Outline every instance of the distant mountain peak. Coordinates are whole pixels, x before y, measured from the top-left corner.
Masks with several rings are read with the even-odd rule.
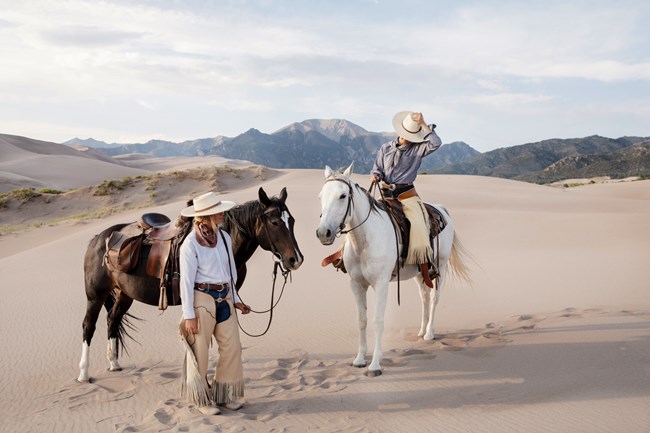
[[[308,119],[301,122],[295,122],[275,132],[274,134],[280,133],[284,131],[298,131],[304,133],[311,131],[315,131],[334,141],[339,141],[341,137],[346,136],[353,139],[359,136],[370,134],[367,130],[351,122],[344,119]]]

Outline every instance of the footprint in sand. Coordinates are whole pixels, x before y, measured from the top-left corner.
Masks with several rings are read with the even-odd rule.
[[[126,376],[122,377],[113,377],[109,378],[101,377],[95,379],[92,383],[84,384],[82,388],[78,391],[72,391],[72,395],[67,398],[69,403],[68,409],[72,410],[84,405],[89,397],[97,401],[103,402],[118,401],[131,398],[135,395],[135,390],[137,382]]]
[[[451,338],[443,338],[439,341],[445,349],[450,350],[460,350],[467,347],[467,343],[464,339],[460,338],[453,338],[449,337]]]
[[[286,380],[289,376],[289,370],[285,368],[277,368],[275,369],[270,371],[266,373],[261,376],[262,379],[268,379],[276,381]]]
[[[382,362],[384,365],[394,367],[398,367],[406,365],[408,363],[404,360],[395,360],[391,358],[384,358],[383,357]]]

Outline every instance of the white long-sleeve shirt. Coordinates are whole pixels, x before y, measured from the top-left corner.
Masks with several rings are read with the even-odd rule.
[[[183,242],[180,249],[180,293],[184,319],[195,319],[194,304],[194,283],[226,284],[230,286],[229,291],[233,298],[234,303],[240,302],[234,287],[237,281],[237,272],[232,249],[232,240],[228,233],[223,231],[227,246],[219,233],[216,247],[212,248],[201,246],[198,242],[195,231],[192,230]],[[232,283],[230,276],[230,270],[232,270]],[[228,260],[229,256],[231,261],[229,267]]]

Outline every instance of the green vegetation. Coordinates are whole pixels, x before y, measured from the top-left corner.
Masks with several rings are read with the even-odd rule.
[[[133,179],[128,176],[120,180],[106,180],[96,187],[93,196],[105,196],[110,195],[118,191],[122,190],[126,187],[133,184]]]
[[[6,193],[0,195],[0,199],[13,198],[18,200],[27,201],[33,198],[41,196],[42,194],[36,191],[34,187],[27,188],[23,188],[10,191]]]
[[[40,190],[40,193],[45,194],[59,195],[64,193],[64,191],[47,188],[44,188]]]

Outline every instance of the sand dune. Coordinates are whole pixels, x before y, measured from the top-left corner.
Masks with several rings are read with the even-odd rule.
[[[499,179],[468,176],[420,176],[417,189],[427,201],[444,204],[452,214],[463,243],[475,258],[472,287],[451,279],[443,289],[436,319],[437,340],[428,343],[415,337],[419,326],[419,296],[414,283],[402,283],[402,306],[397,305],[395,292],[389,296],[384,343],[384,375],[371,379],[350,364],[357,350],[356,314],[347,275],[320,267],[320,260],[337,246],[323,247],[314,236],[321,208],[317,197],[324,179],[322,170],[284,170],[269,180],[229,185],[222,198],[241,202],[255,198],[260,185],[274,195],[285,185],[289,191],[288,205],[296,219],[296,234],[306,261],[291,277],[268,334],[260,338],[243,337],[247,404],[243,411],[207,418],[178,396],[182,353],[175,331],[180,311],[172,307],[162,314],[155,308],[135,303],[130,311],[140,319],[121,372],[107,372],[105,312],[101,314],[91,351],[91,384],[76,383],[81,345],[81,327],[85,306],[82,261],[90,237],[115,222],[132,221],[148,209],[173,216],[185,205],[183,200],[79,223],[47,227],[0,238],[0,271],[3,297],[0,325],[2,331],[1,431],[64,432],[240,431],[415,432],[650,432],[650,270],[649,181],[559,189]],[[269,252],[258,251],[252,258],[241,298],[260,309],[269,304],[272,262]],[[263,331],[269,316],[251,315],[240,320],[248,332]],[[354,178],[367,188],[368,175]],[[369,294],[370,321],[375,299]]]

